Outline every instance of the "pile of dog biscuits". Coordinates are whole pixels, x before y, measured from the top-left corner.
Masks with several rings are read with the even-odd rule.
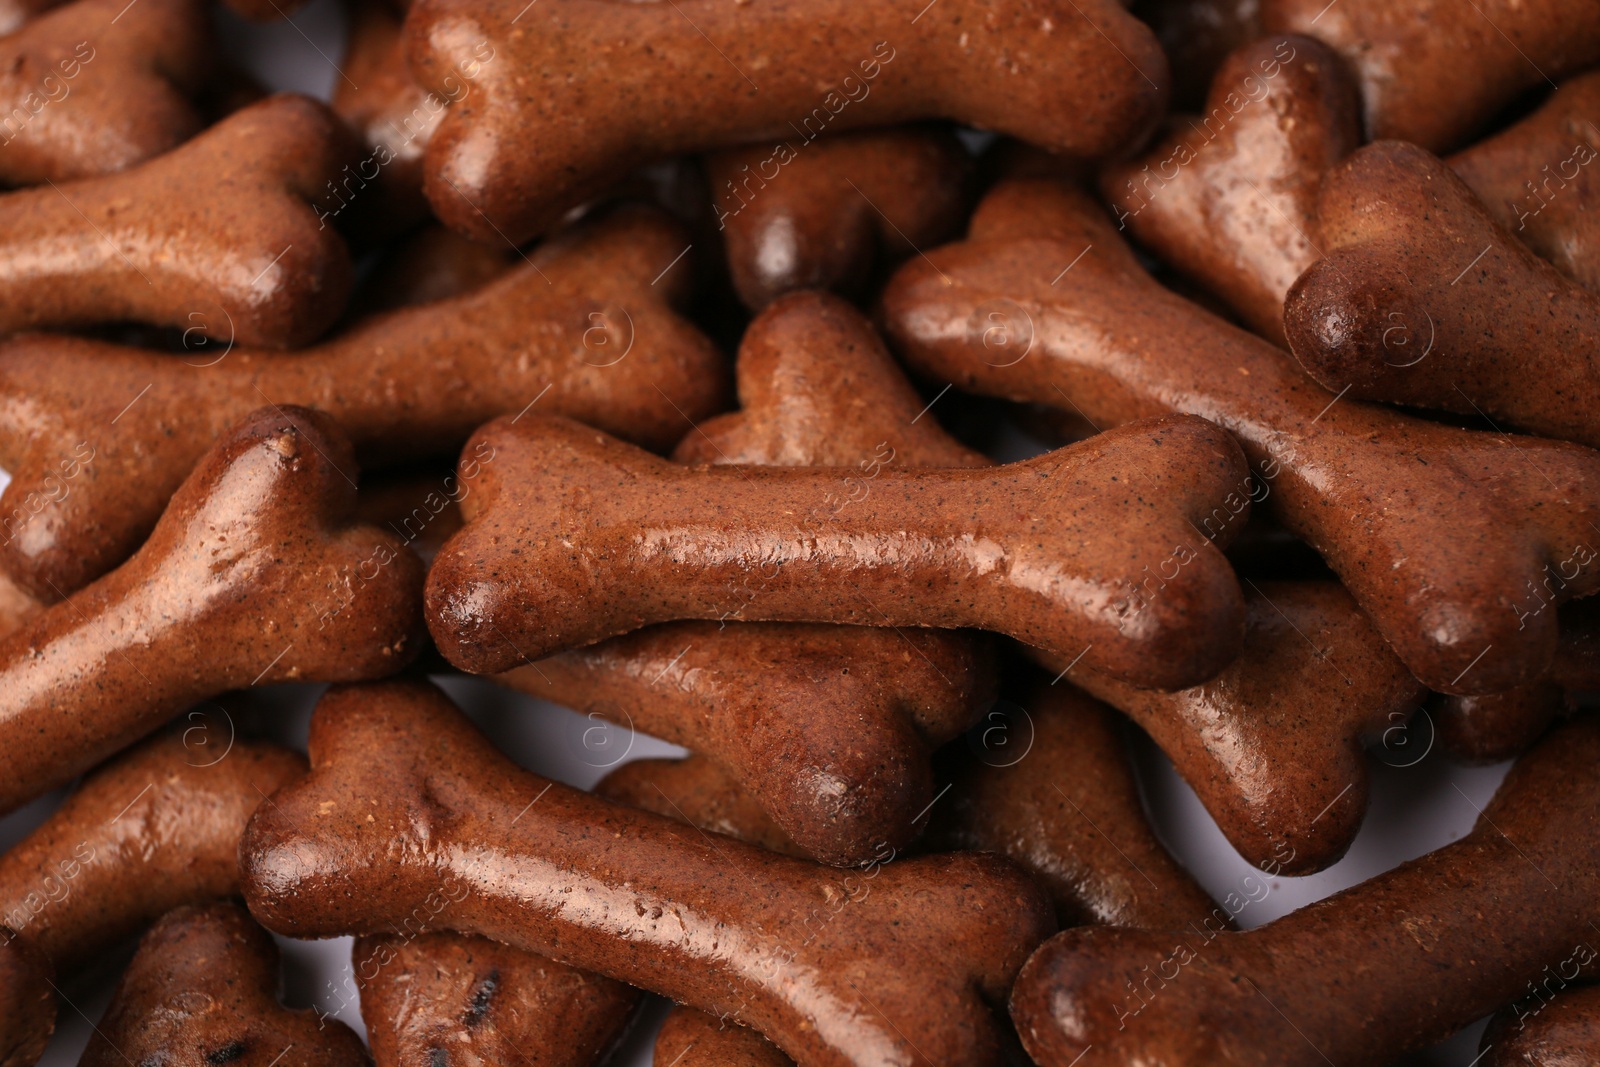
[[[695,0],[346,0],[331,102],[265,90],[221,41],[296,14],[287,0],[0,0],[0,548],[0,807],[10,848],[0,854],[0,1067],[32,1067],[70,1012],[93,1029],[81,1063],[95,1067],[594,1067],[655,1023],[660,1067],[1354,1067],[1402,1062],[1490,1015],[1475,1065],[1600,1064],[1600,760],[1600,609],[1600,381],[1600,4],[1588,0]],[[1471,833],[1370,880],[1247,931],[1240,913],[1258,888],[1335,865],[1364,824],[1376,757],[1513,764]],[[683,747],[686,758],[612,759],[591,790],[535,775],[498,750],[438,680],[463,673]],[[1151,827],[1129,749],[1142,732],[1163,752],[1255,875],[1213,900]],[[327,1011],[287,1005],[274,937],[355,939],[347,970],[366,1040]],[[324,683],[301,754],[245,714],[223,742],[195,721],[285,682]],[[78,1008],[85,982],[121,971],[104,1014]]]

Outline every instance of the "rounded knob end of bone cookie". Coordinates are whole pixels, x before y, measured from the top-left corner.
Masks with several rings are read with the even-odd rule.
[[[882,766],[877,774],[858,767],[850,777],[818,771],[798,776],[777,820],[792,840],[822,864],[845,867],[883,861],[885,853],[906,848],[917,838],[921,825],[915,821],[919,812],[925,812],[934,796],[932,777],[926,758],[897,759],[898,753],[874,753]]]
[[[1321,385],[1337,393],[1348,389],[1356,399],[1405,399],[1388,393],[1400,379],[1417,374],[1410,369],[1421,366],[1434,351],[1436,326],[1428,311],[1414,306],[1406,294],[1347,265],[1341,267],[1337,253],[1312,265],[1292,286],[1284,304],[1283,327],[1291,352],[1303,370]]]
[[[1458,598],[1424,605],[1415,612],[1419,624],[1414,632],[1384,633],[1401,659],[1423,684],[1438,693],[1469,697],[1503,693],[1533,684],[1543,677],[1555,656],[1559,640],[1559,622],[1556,610],[1526,610],[1514,600],[1509,604],[1491,599]]]
[[[319,873],[329,868],[325,857],[320,857],[317,843],[301,838],[269,804],[262,804],[241,837],[238,848],[241,895],[254,919],[266,929],[285,936],[315,938],[348,932],[336,916],[328,929],[319,928],[319,919],[324,918],[319,901],[339,902],[349,899],[343,888],[332,884]]]
[[[1125,991],[1118,987],[1116,962],[1104,959],[1109,945],[1098,945],[1090,934],[1100,931],[1096,927],[1065,930],[1040,945],[1019,971],[1009,999],[1009,1010],[1019,1036],[1030,1057],[1039,1064],[1073,1064],[1095,1045],[1106,1046],[1124,1021]],[[1152,944],[1144,955],[1158,961],[1165,953]],[[1145,931],[1117,931],[1140,939]]]
[[[537,196],[520,181],[520,175],[510,165],[495,132],[458,119],[449,108],[424,149],[423,165],[424,195],[435,214],[448,228],[481,244],[522,243],[551,229],[570,205]]]
[[[504,627],[496,622],[497,606],[503,595],[497,583],[477,578],[469,573],[470,566],[458,565],[442,552],[428,576],[424,593],[424,610],[428,630],[438,650],[451,665],[467,673],[482,674],[499,673],[519,665],[527,658],[503,631]]]
[[[1010,1011],[1025,1049],[1039,1064],[1095,1063],[1096,1056],[1083,1057],[1088,1048],[1097,1048],[1102,1062],[1223,1065],[1237,1062],[1226,1049],[1237,1028],[1256,1022],[1254,1005],[1243,1005],[1242,1018],[1221,1019],[1208,1009],[1208,994],[1221,979],[1227,997],[1238,994],[1226,977],[1230,935],[1216,915],[1227,915],[1220,907],[1181,931],[1169,932],[1085,926],[1062,932],[1039,947],[1020,971],[1010,998]],[[1261,1017],[1259,1024],[1266,1032],[1270,1021]]]
[[[1437,695],[1430,710],[1441,749],[1458,762],[1483,765],[1509,759],[1528,749],[1551,725],[1566,707],[1566,694],[1562,686],[1546,679],[1499,693],[1470,696]]]
[[[1085,662],[1101,672],[1143,689],[1175,691],[1197,686],[1213,678],[1237,658],[1243,649],[1246,609],[1235,578],[1219,552],[1209,573],[1196,573],[1181,585],[1171,584],[1156,597],[1130,600],[1131,609],[1117,622],[1117,639],[1095,647]],[[1192,566],[1208,568],[1202,560]]]

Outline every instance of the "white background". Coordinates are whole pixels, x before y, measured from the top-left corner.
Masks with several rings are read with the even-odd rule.
[[[1406,769],[1373,763],[1372,807],[1348,857],[1317,876],[1272,879],[1269,895],[1240,914],[1240,924],[1252,928],[1465,835],[1508,767],[1455,768],[1434,753]],[[589,787],[613,765],[626,759],[682,753],[681,749],[645,736],[617,733],[600,755],[582,737],[594,723],[573,713],[473,678],[438,679],[504,751],[526,768],[580,787]],[[337,0],[316,0],[290,22],[251,27],[221,11],[219,21],[226,49],[268,88],[298,90],[327,100],[338,75],[334,64],[343,53],[344,24]],[[1234,851],[1164,757],[1147,741],[1138,746],[1137,759],[1151,817],[1164,841],[1206,889],[1219,899],[1257,871]],[[314,1005],[363,1032],[357,999],[347,980],[351,939],[298,943],[283,938],[285,1000],[296,1007]],[[132,948],[108,955],[94,971],[61,984],[70,1003],[62,1006],[56,1034],[42,1062],[47,1067],[75,1064]],[[303,748],[311,707],[322,686],[285,685],[225,703],[239,729]],[[655,1029],[666,1007],[655,998],[608,1062],[616,1067],[647,1067]],[[1407,1062],[1465,1067],[1474,1061],[1481,1023],[1444,1045]],[[47,815],[61,797],[58,792],[0,821],[0,848],[8,848]]]

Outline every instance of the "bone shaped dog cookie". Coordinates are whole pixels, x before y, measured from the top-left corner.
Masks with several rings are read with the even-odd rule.
[[[0,643],[0,810],[7,810],[68,780],[199,700],[264,681],[357,679],[383,676],[404,668],[419,647],[421,563],[393,534],[350,522],[356,471],[349,444],[327,416],[306,409],[273,407],[254,412],[221,438],[178,491],[147,543],[123,567],[30,619]]]
[[[1409,741],[1405,725],[1426,694],[1343,588],[1332,582],[1262,582],[1246,591],[1247,617],[1244,653],[1205,685],[1172,694],[1140,690],[1045,656],[1047,667],[1130,715],[1166,752],[1236,849],[1254,865],[1293,875],[1323,870],[1343,855],[1359,829],[1367,808],[1368,774],[1362,740],[1389,735],[1394,742]]]
[[[1575,945],[1593,944],[1598,871],[1591,837],[1600,821],[1600,722],[1579,720],[1553,733],[1514,767],[1468,837],[1245,934],[1195,926],[1172,932],[1085,928],[1059,934],[1030,957],[1011,996],[1012,1014],[1028,1052],[1044,1067],[1114,1064],[1322,1067],[1381,1062],[1440,1039],[1518,996],[1546,965],[1569,958]]]
[[[730,623],[720,621],[656,626],[519,667],[500,680],[525,692],[668,739],[721,761],[808,856],[843,865],[867,861],[882,847],[904,848],[920,829],[914,821],[934,797],[927,752],[965,729],[993,697],[994,681],[988,646],[959,633],[780,623]],[[968,466],[987,463],[919,414],[924,406],[863,316],[838,297],[808,292],[779,297],[751,323],[739,348],[738,381],[742,410],[712,418],[686,435],[673,457],[684,461],[854,467],[858,485],[884,466]]]
[[[969,154],[950,131],[910,126],[826,136],[813,142],[789,140],[722,150],[704,160],[735,289],[747,307],[758,310],[786,291],[818,288],[854,292],[862,288],[875,264],[897,261],[917,249],[942,242],[957,234],[969,204],[967,189],[973,168]]]
[[[630,208],[554,239],[517,269],[485,288],[458,298],[373,318],[312,348],[291,355],[235,350],[184,359],[85,340],[26,334],[0,346],[0,462],[14,477],[0,501],[0,565],[37,597],[58,598],[103,573],[132,552],[197,459],[227,426],[262,404],[308,404],[334,415],[366,461],[449,454],[479,425],[498,414],[548,410],[569,415],[664,448],[693,420],[721,409],[728,387],[723,359],[708,341],[668,305],[682,294],[688,272],[680,265],[663,275],[683,249],[677,228],[655,212]],[[62,481],[61,466],[91,455],[80,476]]]
[[[396,933],[358,938],[352,953],[352,967],[360,990],[362,1014],[377,1067],[437,1067],[440,1063],[535,1064],[539,1067],[591,1067],[627,1026],[640,993],[627,985],[480,937],[424,931],[431,917],[425,910],[410,917]]]
[[[278,1002],[278,950],[268,935],[236,904],[218,903],[185,907],[169,912],[142,940],[80,1062],[81,1067],[126,1067],[128,1063],[169,1065],[173,1067],[214,1067],[229,1063],[255,1067],[361,1067],[371,1062],[358,1036],[341,1022],[323,1019],[311,1010],[288,1010]]]
[[[172,152],[118,174],[24,190],[0,196],[0,331],[126,321],[154,323],[245,345],[295,347],[314,340],[341,312],[351,286],[350,254],[336,231],[320,223],[308,202],[341,169],[350,146],[342,125],[323,105],[304,97],[283,94],[242,110]]]
[[[1490,0],[1474,5],[1458,5],[1448,0],[1358,0],[1327,8],[1324,0],[1262,0],[1262,23],[1267,31],[1315,36],[1339,52],[1355,71],[1364,103],[1365,127],[1369,139],[1405,139],[1433,152],[1453,149],[1527,89],[1585,68],[1600,60],[1600,26],[1585,0]]]
[[[890,459],[903,453],[910,463],[954,466],[982,463],[984,459],[951,441],[931,420],[923,424],[912,411],[917,400],[859,316],[837,299],[814,294],[795,294],[774,305],[757,320],[741,350],[740,391],[744,410],[708,421],[680,445],[676,458],[771,464],[838,462],[841,457],[882,458],[887,444]],[[538,672],[525,667],[517,672],[519,685],[548,696],[553,694]],[[851,478],[851,496],[866,485],[863,478]],[[661,653],[678,654],[684,649],[660,647]]]
[[[1168,133],[1141,157],[1107,166],[1100,181],[1120,225],[1128,227],[1142,244],[1235,309],[1256,333],[1282,344],[1283,300],[1291,285],[1320,254],[1316,226],[1316,196],[1325,170],[1360,145],[1359,104],[1341,58],[1316,40],[1294,35],[1263,38],[1232,52],[1218,69],[1202,115],[1169,119]]]
[[[1294,284],[1284,308],[1285,330],[1297,360],[1321,384],[1359,397],[1485,416],[1535,433],[1600,446],[1600,296],[1573,282],[1500,227],[1464,183],[1442,161],[1413,145],[1382,141],[1363,148],[1327,175],[1319,197],[1319,223],[1325,255]],[[1391,344],[1401,334],[1409,344]]]
[[[176,146],[200,128],[203,120],[188,98],[206,81],[216,49],[201,0],[143,0],[132,9],[113,0],[78,0],[32,19],[0,40],[0,186],[64,181],[119,171]]]
[[[903,860],[848,875],[625,808],[519,770],[494,750],[437,690],[416,681],[330,689],[314,714],[309,745],[313,772],[303,785],[280,790],[250,823],[240,852],[251,911],[269,928],[298,938],[384,931],[433,893],[440,896],[434,927],[479,934],[734,1017],[764,1033],[800,1063],[834,1066],[888,1062],[952,1067],[993,1063],[999,1038],[985,1002],[1002,997],[1027,951],[1053,927],[1047,903],[1024,874],[997,857],[969,854]]]
[[[300,755],[271,745],[235,741],[230,723],[208,711],[195,711],[180,731],[159,735],[95,770],[47,820],[0,858],[0,1004],[13,1006],[0,1013],[0,1063],[12,1064],[5,1047],[27,1045],[13,1038],[19,1026],[47,1035],[55,1017],[54,989],[39,979],[53,971],[67,975],[122,942],[174,907],[238,893],[237,843],[249,816],[264,797],[306,770]],[[37,1052],[17,1058],[18,1065],[37,1062]],[[17,961],[34,963],[18,974]]]
[[[1600,293],[1600,169],[1592,165],[1600,158],[1600,72],[1590,72],[1565,81],[1540,108],[1522,120],[1448,158],[1450,166],[1474,192],[1500,225],[1585,288]]]
[[[745,619],[990,629],[1085,661],[1119,677],[1152,686],[1180,687],[1210,677],[1239,651],[1243,601],[1220,549],[1195,526],[1245,478],[1243,460],[1230,436],[1199,419],[1177,417],[1141,422],[1030,460],[989,469],[880,470],[858,499],[848,495],[859,471],[835,468],[681,467],[564,419],[531,417],[489,423],[469,442],[468,452],[487,444],[498,458],[483,470],[479,492],[462,503],[467,524],[441,551],[429,575],[426,596],[430,631],[445,658],[468,672],[491,672],[658,622],[738,616]]]
[[[994,713],[974,728],[972,749],[955,769],[948,797],[935,807],[927,837],[932,847],[1001,852],[1031,871],[1049,894],[1062,926],[1095,923],[1167,930],[1212,915],[1218,907],[1165,850],[1148,825],[1116,713],[1065,684],[1037,686],[1008,718]]]
[[[1255,470],[1249,483],[1236,486],[1238,497],[1262,500],[1282,524],[1321,553],[1411,671],[1432,689],[1458,693],[1498,692],[1532,680],[1544,670],[1557,642],[1554,612],[1530,618],[1514,609],[1520,589],[1595,541],[1591,521],[1600,520],[1600,455],[1577,445],[1453,429],[1324,392],[1302,374],[1287,353],[1225,324],[1156,284],[1140,267],[1097,207],[1068,187],[1038,181],[1003,184],[980,204],[966,242],[930,252],[900,267],[883,296],[888,334],[920,372],[974,391],[1059,407],[1105,427],[1172,409],[1208,416],[1236,434]],[[1567,575],[1563,598],[1600,590],[1600,567]],[[1236,499],[1204,528],[1227,523]]]
[[[905,847],[920,830],[916,815],[925,811],[935,792],[927,758],[931,749],[963,731],[991,700],[995,684],[987,647],[963,635],[859,626],[701,622],[661,625],[532,662],[498,678],[514,688],[712,755],[725,766],[808,856],[839,865],[866,861],[882,845]]]
[[[435,212],[449,226],[483,240],[528,238],[593,194],[606,178],[672,155],[795,135],[807,144],[821,134],[940,117],[1010,134],[1055,151],[1099,158],[1138,138],[1165,106],[1166,61],[1151,33],[1112,0],[1009,0],[1001,4],[946,0],[916,17],[893,5],[832,0],[732,8],[713,0],[619,7],[603,0],[559,0],[528,9],[514,1],[422,0],[405,23],[412,67],[422,86],[443,94],[448,79],[473,70],[474,91],[450,107],[426,149],[426,192]]]
[[[1529,985],[1526,995],[1497,1014],[1483,1036],[1480,1046],[1483,1067],[1583,1067],[1600,1059],[1600,985],[1573,986],[1573,982],[1597,954],[1592,938],[1574,947],[1573,954],[1549,966]]]

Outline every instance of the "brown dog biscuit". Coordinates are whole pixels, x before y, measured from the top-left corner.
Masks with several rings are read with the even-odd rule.
[[[1497,695],[1441,697],[1433,709],[1440,747],[1459,760],[1476,763],[1496,762],[1518,754],[1534,742],[1558,716],[1577,710],[1577,694],[1600,691],[1600,600],[1589,598],[1565,605],[1560,612],[1560,641],[1548,672],[1537,682]],[[1539,601],[1531,595],[1530,605]]]
[[[0,332],[131,320],[163,325],[230,343],[291,348],[313,341],[341,314],[353,280],[349,252],[338,232],[321,224],[308,203],[344,162],[350,145],[337,119],[319,102],[286,93],[242,110],[174,151],[118,174],[0,195]]]
[[[1537,111],[1506,129],[1448,158],[1449,164],[1478,197],[1497,222],[1566,275],[1592,291],[1600,291],[1600,167],[1593,166],[1600,155],[1600,72],[1591,72],[1565,81]]]
[[[1446,0],[1343,0],[1330,8],[1324,0],[1262,0],[1262,23],[1269,32],[1298,33],[1319,38],[1342,55],[1356,73],[1364,103],[1366,133],[1371,140],[1400,139],[1436,152],[1456,147],[1526,90],[1600,62],[1600,24],[1584,0],[1486,0],[1469,6]]]
[[[0,186],[66,181],[115,172],[172,149],[201,128],[203,119],[188,98],[207,82],[216,49],[204,4],[197,0],[142,0],[130,9],[124,0],[77,0],[34,18],[0,40]]]
[[[1284,309],[1285,329],[1297,360],[1322,385],[1359,397],[1478,415],[1552,437],[1600,446],[1600,353],[1600,296],[1573,282],[1500,227],[1466,185],[1441,160],[1412,145],[1382,141],[1361,149],[1326,177],[1319,199],[1319,223],[1325,255],[1294,284]],[[1391,343],[1404,334],[1408,344]]]
[[[163,733],[131,749],[93,771],[48,819],[0,858],[0,921],[41,949],[59,971],[70,974],[177,906],[235,895],[238,891],[237,843],[249,817],[263,798],[306,771],[303,757],[273,745],[237,740],[225,717],[197,709],[176,731]]]
[[[1030,870],[1052,899],[1061,926],[1093,923],[1169,930],[1211,914],[1216,905],[1160,844],[1147,821],[1116,713],[1064,683],[1036,686],[1009,719],[995,713],[974,729],[975,743],[954,774],[948,799],[935,806],[928,836],[930,847],[1000,852]]]
[[[1180,416],[1139,423],[1033,459],[990,469],[881,470],[868,482],[841,468],[681,467],[564,419],[526,417],[516,424],[502,418],[478,431],[465,454],[487,444],[498,457],[463,506],[468,525],[443,548],[426,585],[429,627],[441,652],[460,669],[485,673],[666,620],[728,618],[994,630],[1060,653],[1074,654],[1115,676],[1153,686],[1179,687],[1208,678],[1238,653],[1243,602],[1220,549],[1195,527],[1246,475],[1233,439],[1204,421]]]
[[[755,1031],[690,1008],[675,1006],[658,1032],[654,1048],[654,1063],[679,1067],[793,1067],[794,1062],[778,1048]]]
[[[954,134],[937,128],[900,127],[734,148],[710,154],[705,161],[718,229],[722,231],[734,287],[747,307],[757,311],[785,292],[803,289],[831,289],[851,293],[860,292],[875,266],[890,264],[958,234],[967,208],[973,161]]]
[[[883,847],[904,848],[921,828],[914,821],[934,797],[927,752],[964,730],[991,701],[996,687],[989,645],[959,633],[718,620],[656,626],[519,667],[500,678],[516,689],[680,743],[722,762],[808,856],[843,865],[868,861]],[[673,456],[682,461],[854,467],[861,485],[882,466],[965,466],[988,462],[955,443],[932,418],[918,418],[923,405],[863,316],[834,295],[806,292],[781,296],[752,322],[739,349],[738,378],[742,410],[713,418],[688,433]]]
[[[1218,69],[1202,116],[1177,116],[1169,121],[1167,134],[1141,157],[1107,166],[1100,183],[1119,223],[1166,262],[1228,304],[1256,333],[1282,344],[1283,300],[1291,285],[1320,254],[1316,226],[1316,198],[1324,171],[1360,144],[1359,103],[1340,57],[1319,42],[1305,37],[1279,36],[1258,40],[1231,53]]]
[[[485,938],[448,933],[416,932],[408,924],[402,933],[358,938],[352,956],[369,1042],[377,1067],[446,1067],[453,1064],[520,1064],[526,1067],[591,1067],[627,1027],[640,993],[629,986]]]
[[[1074,189],[1046,182],[1015,182],[996,188],[979,206],[967,240],[902,265],[883,297],[889,337],[921,372],[972,391],[1060,407],[1107,427],[1172,409],[1205,415],[1236,434],[1255,471],[1227,507],[1202,522],[1205,533],[1230,524],[1233,508],[1252,497],[1325,558],[1411,671],[1432,689],[1457,693],[1498,692],[1533,680],[1545,670],[1558,639],[1554,612],[1528,619],[1512,609],[1520,588],[1596,541],[1590,522],[1600,518],[1600,455],[1575,445],[1458,430],[1326,393],[1303,375],[1288,354],[1213,317],[1160,287],[1142,270],[1101,211]],[[1565,583],[1563,599],[1600,590],[1600,568],[1589,568]]]
[[[0,926],[0,1067],[32,1067],[41,1058],[54,1028],[55,1006],[52,984],[54,973],[47,956],[29,939],[17,937],[14,931]]]
[[[1141,690],[1046,656],[1045,665],[1133,718],[1163,748],[1233,846],[1253,865],[1295,876],[1324,869],[1342,857],[1361,826],[1367,808],[1368,772],[1363,740],[1384,737],[1394,746],[1396,760],[1419,759],[1426,753],[1399,751],[1414,739],[1420,747],[1428,731],[1420,723],[1414,738],[1406,725],[1426,694],[1346,591],[1336,582],[1252,582],[1246,594],[1247,616],[1244,653],[1205,685],[1172,694]]]
[[[1529,981],[1527,995],[1497,1014],[1483,1036],[1480,1046],[1482,1067],[1585,1067],[1600,1060],[1600,985],[1574,986],[1583,962],[1593,961],[1595,950],[1588,941],[1580,951],[1554,965],[1548,965],[1537,981]]]
[[[197,1067],[239,1064],[248,1067],[358,1067],[371,1062],[358,1036],[341,1022],[324,1020],[309,1010],[288,1010],[278,1002],[278,952],[270,937],[237,905],[218,903],[185,907],[169,912],[142,940],[80,1062],[83,1067],[125,1067],[129,1063]]]
[[[475,90],[450,108],[426,151],[426,192],[436,214],[454,229],[487,241],[502,233],[515,242],[540,232],[611,177],[667,156],[796,135],[808,144],[822,134],[941,117],[1010,134],[1056,151],[1100,158],[1135,140],[1152,124],[1165,104],[1166,60],[1149,31],[1112,0],[1011,0],[1003,4],[947,0],[918,15],[895,7],[835,1],[731,7],[711,0],[624,7],[594,0],[559,0],[529,9],[519,0],[422,0],[406,19],[410,60],[421,85],[443,95],[449,80],[469,76]]]
[[[264,681],[358,679],[385,676],[403,668],[419,648],[421,564],[392,534],[352,523],[355,466],[348,442],[328,417],[308,409],[273,407],[254,412],[216,442],[178,491],[147,543],[122,568],[28,620],[0,644],[0,810],[9,810],[80,773],[199,700]]]
[[[965,730],[993,698],[995,683],[989,647],[966,635],[852,626],[707,621],[659,625],[529,663],[497,678],[513,688],[711,755],[727,768],[807,855],[833,864],[866,862],[882,846],[905,847],[922,828],[916,819],[934,797],[929,751]]]
[[[683,759],[638,759],[623,763],[596,784],[593,791],[603,797],[685,822],[706,831],[729,835],[774,852],[811,859],[811,853],[794,842],[752,794],[718,760],[693,752]]]
[[[847,874],[720,837],[707,837],[659,816],[622,807],[519,770],[491,747],[436,689],[413,681],[333,688],[320,702],[310,730],[311,775],[302,786],[281,789],[253,820],[240,847],[248,900],[256,916],[277,932],[304,938],[381,931],[433,895],[436,927],[485,936],[736,1018],[762,1032],[800,1062],[837,1065],[891,1062],[946,1067],[993,1063],[1000,1035],[985,1003],[1003,997],[1024,955],[1052,926],[1048,904],[1027,877],[996,856],[960,855],[902,860]]]
[[[14,477],[0,502],[0,565],[37,597],[60,597],[105,572],[132,552],[197,459],[228,426],[262,404],[307,404],[335,416],[367,463],[454,453],[473,428],[501,413],[558,411],[662,448],[679,438],[688,422],[723,408],[728,389],[723,357],[668,303],[682,296],[688,271],[670,266],[683,249],[680,232],[658,214],[641,209],[619,212],[553,240],[517,269],[472,295],[377,317],[294,355],[234,350],[183,359],[84,340],[26,334],[0,346],[0,462]]]
[[[1447,846],[1245,934],[1195,926],[1173,932],[1086,928],[1064,932],[1036,951],[1020,975],[1011,998],[1012,1016],[1032,1057],[1046,1067],[1141,1063],[1328,1067],[1382,1062],[1445,1037],[1523,993],[1526,982],[1594,940],[1596,857],[1587,837],[1600,818],[1600,722],[1578,721],[1553,733],[1514,767],[1471,834]]]

